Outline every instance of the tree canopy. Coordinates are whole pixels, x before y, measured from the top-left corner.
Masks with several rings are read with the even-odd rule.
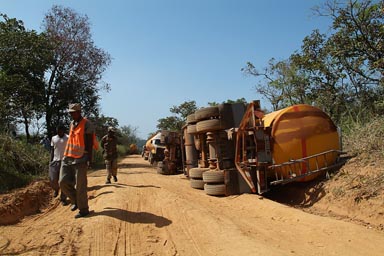
[[[24,123],[26,136],[28,140],[30,126],[33,120],[37,123],[43,118],[48,137],[52,136],[58,123],[68,123],[70,117],[67,113],[68,103],[81,102],[83,114],[94,119],[98,119],[100,94],[102,90],[109,91],[109,85],[101,80],[104,72],[111,62],[111,57],[107,52],[95,46],[92,36],[89,21],[87,15],[80,15],[72,9],[54,5],[46,15],[43,22],[43,32],[39,33],[33,30],[27,30],[24,26],[23,22],[14,18],[8,18],[4,13],[0,16],[3,20],[0,24],[0,84],[1,88],[0,103],[4,103],[0,109],[0,115],[1,127],[10,129],[19,123]]]
[[[51,10],[46,14],[43,24],[43,26],[47,36],[54,46],[54,59],[52,65],[46,70],[47,80],[45,84],[45,106],[47,130],[52,131],[52,125],[68,118],[66,111],[68,104],[72,102],[78,102],[82,104],[82,111],[88,116],[98,116],[99,112],[99,107],[98,102],[100,98],[99,93],[101,89],[109,90],[109,85],[102,82],[102,76],[111,61],[110,55],[103,50],[95,46],[93,41],[88,17],[77,13],[73,9],[57,6],[53,6]]]
[[[51,63],[53,58],[52,48],[45,33],[38,34],[35,30],[27,30],[24,26],[23,22],[14,18],[9,18],[3,13],[0,17],[5,21],[0,22],[0,50],[1,54],[0,61],[0,83],[1,91],[0,95],[1,107],[0,115],[1,124],[4,129],[8,129],[15,123],[23,123],[25,128],[27,139],[29,139],[29,126],[33,119],[39,119],[44,113],[44,76],[45,72]]]
[[[171,116],[159,119],[158,122],[157,128],[161,130],[180,131],[182,130],[182,128],[185,124],[187,116],[193,113],[197,110],[196,101],[192,100],[193,101],[187,101],[183,103],[178,106],[174,106],[170,108],[170,112],[175,114]]]
[[[277,61],[272,58],[268,66],[261,71],[255,68],[250,61],[242,70],[247,74],[257,77],[256,91],[270,102],[274,110],[280,109],[289,105],[303,103],[315,105],[326,111],[333,118],[337,121],[342,120],[344,116],[356,115],[356,113],[366,112],[374,114],[382,114],[384,104],[383,93],[384,87],[383,66],[384,60],[383,56],[384,52],[384,20],[383,3],[378,1],[362,0],[363,1],[349,0],[344,2],[328,1],[322,6],[314,8],[316,14],[331,17],[333,21],[330,35],[323,34],[316,30],[304,38],[301,49],[293,54],[286,60]]]

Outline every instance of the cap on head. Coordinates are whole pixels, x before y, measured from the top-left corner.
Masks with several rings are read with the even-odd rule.
[[[71,103],[73,104],[69,104],[69,107],[68,112],[72,112],[81,111],[81,107],[80,103]]]
[[[115,131],[114,127],[108,127],[108,132],[115,132]]]

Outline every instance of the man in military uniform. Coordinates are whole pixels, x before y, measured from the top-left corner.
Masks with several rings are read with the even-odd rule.
[[[117,156],[118,158],[117,149],[117,138],[115,133],[115,129],[112,127],[108,127],[108,132],[101,140],[101,146],[103,150],[103,156],[105,161],[107,173],[106,185],[111,183],[111,178],[113,177],[114,182],[117,182]]]

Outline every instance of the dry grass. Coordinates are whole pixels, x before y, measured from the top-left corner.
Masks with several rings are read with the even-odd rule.
[[[357,156],[364,163],[376,162],[384,159],[384,117],[377,117],[372,119],[368,122],[359,123],[355,122],[344,137],[343,140],[343,145],[346,151],[353,155]]]

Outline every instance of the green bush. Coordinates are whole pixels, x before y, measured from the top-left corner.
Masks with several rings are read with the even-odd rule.
[[[120,145],[117,145],[117,150],[119,158],[120,157],[124,156],[129,155],[130,151],[130,148],[128,146],[122,145],[118,144]]]
[[[93,153],[93,167],[96,168],[100,168],[104,165],[104,161],[101,148],[100,149],[100,146],[98,150],[94,150]]]
[[[30,144],[20,140],[14,139],[6,135],[0,135],[0,193],[3,193],[9,190],[27,185],[30,181],[47,176],[48,172],[49,156],[50,158],[49,152],[40,145]]]
[[[100,149],[93,151],[93,167],[97,169],[99,168],[103,168],[105,164],[105,162],[103,156],[101,147],[98,148]],[[117,147],[118,157],[120,158],[130,154],[130,148],[126,146],[118,144]]]

